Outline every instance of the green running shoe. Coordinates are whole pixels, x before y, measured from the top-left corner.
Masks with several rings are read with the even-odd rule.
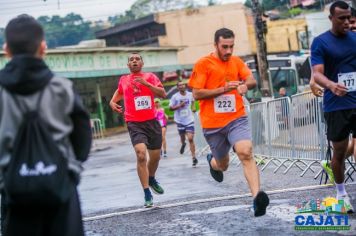
[[[324,170],[327,174],[329,178],[330,182],[330,183],[335,184],[334,176],[329,162],[326,160],[322,160],[321,163],[321,165]]]
[[[145,200],[144,207],[147,208],[153,207],[153,199],[152,195],[148,197],[145,197]]]
[[[163,194],[164,192],[164,190],[156,180],[157,179],[152,179],[154,180],[149,181],[149,185],[152,191],[157,194]]]

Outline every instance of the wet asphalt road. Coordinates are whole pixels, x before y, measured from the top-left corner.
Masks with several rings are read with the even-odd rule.
[[[85,224],[86,235],[217,235],[356,235],[356,214],[350,216],[351,231],[317,231],[299,232],[294,230],[295,205],[303,201],[330,196],[334,196],[334,188],[330,186],[318,187],[319,179],[314,179],[315,173],[308,171],[304,177],[299,177],[301,170],[294,167],[284,176],[282,167],[277,173],[273,173],[274,165],[268,166],[261,174],[261,185],[263,189],[270,193],[271,202],[266,216],[255,218],[251,209],[252,200],[244,177],[242,167],[233,162],[224,177],[224,182],[218,183],[211,178],[205,157],[199,157],[199,163],[197,168],[192,168],[189,152],[181,156],[178,152],[180,145],[175,125],[169,125],[167,134],[168,144],[168,158],[161,160],[157,174],[157,178],[165,190],[165,194],[154,197],[155,207],[147,210],[143,208],[143,192],[138,179],[136,171],[135,157],[127,134],[122,134],[110,139],[105,144],[103,150],[92,152],[90,159],[85,165],[85,171],[82,176],[82,181],[79,187]],[[350,195],[355,197],[352,202],[356,207],[356,184],[350,184],[346,186]],[[315,172],[320,169],[315,165]]]

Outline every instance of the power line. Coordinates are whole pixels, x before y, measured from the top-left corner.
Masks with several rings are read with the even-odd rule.
[[[71,9],[84,8],[81,6],[95,6],[95,4],[91,3],[92,4],[88,4],[88,2],[97,2],[97,0],[87,0],[84,2],[70,3],[62,4],[62,6],[66,6],[67,7],[62,7],[58,10],[67,10]],[[7,7],[9,8],[4,7],[0,8],[0,12],[11,10],[17,10],[33,8],[53,7],[55,7],[55,5],[53,4],[49,5],[37,4],[32,4],[30,5],[24,5],[13,7]],[[102,5],[107,5],[114,4],[118,4],[117,1],[113,0],[115,1],[107,1],[103,3],[99,4]],[[48,9],[42,9],[44,10],[39,10],[42,11],[48,11]]]

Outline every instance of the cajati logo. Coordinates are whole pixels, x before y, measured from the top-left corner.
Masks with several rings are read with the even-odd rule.
[[[349,223],[349,219],[347,213],[347,207],[345,204],[344,200],[338,200],[332,197],[328,197],[323,199],[315,199],[301,203],[296,206],[295,226],[295,230],[350,230],[351,226]]]

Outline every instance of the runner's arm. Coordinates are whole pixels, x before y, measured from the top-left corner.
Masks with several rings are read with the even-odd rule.
[[[255,79],[252,75],[251,75],[247,77],[244,83],[246,85],[248,90],[250,90],[256,87],[257,83]]]
[[[179,109],[185,106],[185,102],[182,102],[174,106],[171,106],[169,107],[171,111],[174,111]]]
[[[247,91],[248,86],[253,86],[253,80],[254,82],[253,76],[251,81],[251,79],[247,79],[245,83],[248,83],[246,84],[241,84],[241,81],[232,81],[226,82],[224,86],[213,89],[201,89],[193,88],[192,90],[194,99],[196,100],[200,100],[212,98],[219,96],[225,93],[233,90],[238,88],[239,86],[244,87],[245,87]]]
[[[323,96],[323,89],[320,85],[315,82],[314,76],[312,73],[310,80],[309,85],[312,92],[315,96],[319,97]]]
[[[123,98],[122,94],[120,94],[118,89],[117,89],[114,94],[109,104],[112,109],[113,110],[119,113],[122,113],[122,107],[116,103],[119,102]]]
[[[313,65],[313,73],[315,81],[318,84],[324,88],[331,90],[335,95],[340,96],[344,96],[347,92],[347,88],[342,84],[333,82],[333,81],[328,79],[324,74],[324,66],[323,64]]]
[[[164,88],[160,86],[156,86],[152,84],[147,81],[142,77],[137,77],[133,80],[136,82],[138,82],[150,89],[154,94],[156,96],[161,97],[159,98],[164,98],[166,97],[166,93]]]
[[[145,85],[155,94],[153,95],[157,96],[161,98],[165,98],[166,97],[166,93],[164,88],[163,87],[155,86],[149,83],[147,84],[149,85]]]
[[[191,110],[194,112],[196,112],[196,107],[195,102],[193,99],[191,106]]]

